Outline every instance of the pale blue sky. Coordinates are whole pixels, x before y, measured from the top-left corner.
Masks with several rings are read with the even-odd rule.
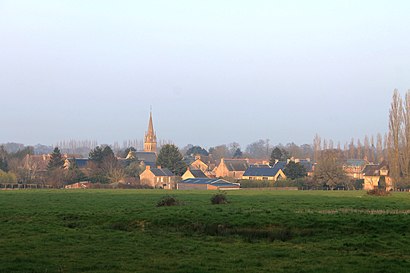
[[[52,144],[65,139],[94,139],[104,144],[127,139],[142,138],[147,126],[150,104],[153,108],[154,124],[159,138],[171,140],[182,146],[189,143],[209,146],[236,141],[243,146],[261,138],[270,140],[271,144],[293,142],[300,144],[311,143],[315,134],[341,142],[387,130],[389,104],[393,89],[398,88],[403,94],[410,86],[410,1],[404,1],[203,1],[74,1],[40,1],[0,0],[0,143],[13,141],[29,144]]]

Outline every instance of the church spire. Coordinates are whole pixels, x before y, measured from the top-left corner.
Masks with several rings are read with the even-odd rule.
[[[156,140],[156,136],[153,125],[152,116],[152,111],[151,109],[150,114],[148,128],[148,130],[145,135],[144,144],[144,151],[147,152],[156,152],[157,143]]]

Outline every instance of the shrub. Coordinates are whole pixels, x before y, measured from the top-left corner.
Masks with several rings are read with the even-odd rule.
[[[386,196],[390,195],[390,192],[383,189],[375,189],[367,191],[368,196],[369,195],[378,196]]]
[[[227,204],[228,202],[227,197],[225,192],[221,192],[219,193],[218,193],[212,196],[211,201],[212,204]]]
[[[174,206],[179,205],[179,202],[175,197],[167,195],[167,196],[162,197],[158,202],[156,206],[158,207],[167,206]]]

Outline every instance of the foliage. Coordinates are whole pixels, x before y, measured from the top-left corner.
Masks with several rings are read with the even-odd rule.
[[[298,163],[293,162],[295,161],[290,161],[286,166],[284,169],[284,172],[288,179],[294,180],[295,179],[305,177],[307,174],[305,167],[302,164]]]
[[[286,161],[289,157],[289,156],[288,152],[284,149],[280,149],[279,147],[275,147],[272,151],[270,159],[270,165],[274,166],[276,162],[279,161]]]
[[[0,184],[10,184],[17,183],[17,178],[15,174],[13,173],[8,173],[2,170],[0,170]]]
[[[230,152],[228,147],[226,146],[228,145],[220,145],[213,147],[209,148],[209,154],[213,156],[211,157],[215,160],[219,160],[222,158],[226,158],[230,156]]]
[[[186,170],[186,164],[183,160],[183,156],[182,155],[179,151],[178,147],[172,144],[167,144],[163,146],[162,147],[158,155],[157,162],[156,161],[157,166],[161,166],[163,168],[167,168],[176,175],[182,175]]]
[[[250,157],[257,158],[267,158],[268,156],[269,151],[268,142],[261,139],[257,141],[250,144],[246,147],[246,155],[247,153]]]
[[[211,198],[211,204],[225,204],[229,203],[228,201],[226,192],[220,192],[216,194],[214,194]]]
[[[5,171],[3,172],[8,172],[9,170],[9,168],[7,160],[5,157],[3,158],[0,157],[0,170]]]
[[[130,148],[126,148],[122,154],[122,157],[125,158],[126,158],[130,151],[136,152],[136,149],[133,147],[128,147]]]
[[[237,148],[234,153],[233,156],[233,158],[242,158],[243,154],[240,148]]]
[[[47,168],[49,170],[62,169],[64,166],[64,160],[58,147],[55,147],[51,155]]]
[[[179,205],[179,201],[174,197],[169,195],[165,195],[167,196],[164,196],[158,201],[156,206],[158,207],[167,206],[174,206]]]
[[[93,162],[98,165],[102,163],[104,157],[102,148],[100,146],[96,146],[93,150],[90,151],[89,156],[89,160]]]
[[[199,146],[193,146],[191,147],[187,150],[186,155],[198,155],[196,154],[208,156],[209,155],[208,151],[203,148]]]
[[[339,150],[325,150],[321,151],[314,174],[314,178],[317,183],[321,184],[330,188],[331,189],[335,188],[337,185],[348,179],[343,169],[342,164],[343,160],[343,156]]]

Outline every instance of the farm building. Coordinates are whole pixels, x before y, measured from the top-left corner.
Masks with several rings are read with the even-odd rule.
[[[185,180],[181,181],[177,184],[177,189],[180,190],[235,190],[240,188],[240,184],[238,183],[234,183],[226,181],[226,180],[214,178],[190,178]]]

